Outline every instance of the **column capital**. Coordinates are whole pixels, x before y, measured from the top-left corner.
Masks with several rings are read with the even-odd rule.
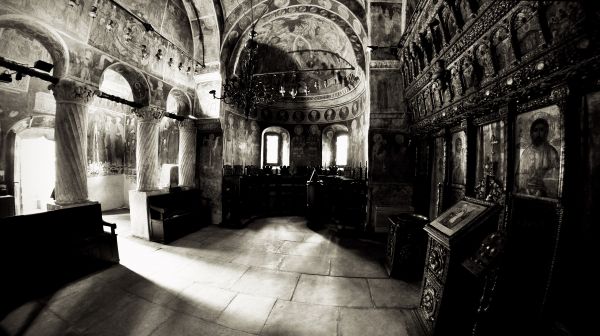
[[[48,87],[52,91],[57,103],[72,103],[86,106],[91,103],[96,92],[97,88],[91,85],[73,80],[71,79],[61,78],[57,84],[52,84]]]
[[[190,130],[194,130],[196,128],[194,120],[188,119],[180,121],[176,122],[180,129]]]
[[[146,122],[156,122],[160,121],[167,111],[163,108],[158,106],[153,105],[149,105],[138,109],[133,109],[133,113],[137,116],[139,121]]]

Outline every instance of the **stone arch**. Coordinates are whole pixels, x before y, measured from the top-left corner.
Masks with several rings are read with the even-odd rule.
[[[117,62],[105,68],[103,74],[100,79],[100,83],[103,80],[104,74],[108,69],[115,71],[124,77],[130,85],[133,95],[133,101],[144,106],[149,106],[151,103],[155,105],[164,106],[165,102],[159,101],[157,102],[158,99],[164,100],[162,96],[162,89],[155,91],[152,98],[150,95],[150,87],[147,79],[141,72],[122,62]],[[159,83],[163,84],[160,80]]]
[[[172,88],[169,93],[167,99],[166,104],[166,108],[167,112],[168,112],[183,116],[187,116],[192,114],[192,103],[191,99],[187,93],[180,89],[176,88]]]
[[[12,131],[17,134],[23,131],[32,127],[41,128],[46,128],[54,130],[54,125],[55,117],[48,115],[38,115],[36,116],[26,117],[14,123],[7,132],[8,133]]]
[[[51,27],[26,16],[15,14],[8,14],[6,15],[0,15],[0,28],[14,29],[31,37],[40,42],[48,51],[51,56],[54,65],[53,72],[53,76],[59,78],[64,77],[68,74],[69,68],[69,53],[67,45],[59,34]]]

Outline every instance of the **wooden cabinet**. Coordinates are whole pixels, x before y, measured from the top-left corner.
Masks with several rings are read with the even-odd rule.
[[[168,243],[197,230],[202,226],[210,224],[210,210],[208,206],[208,200],[201,196],[200,190],[197,189],[177,191],[154,195],[148,197],[149,227],[150,240],[162,243]]]
[[[4,196],[0,196],[0,218],[15,216],[15,201],[14,196],[10,195],[2,195]]]
[[[424,228],[428,235],[428,245],[425,260],[425,265],[420,304],[417,310],[418,315],[427,335],[469,335],[473,326],[477,305],[481,294],[479,280],[462,266],[463,261],[475,253],[480,243],[486,235],[495,230],[498,219],[498,208],[491,204],[467,198],[446,211]]]
[[[427,244],[427,236],[423,229],[424,225],[429,221],[426,217],[419,215],[406,213],[388,217],[389,225],[388,237],[386,247],[385,266],[389,276],[411,281],[419,280],[422,276],[425,252]]]

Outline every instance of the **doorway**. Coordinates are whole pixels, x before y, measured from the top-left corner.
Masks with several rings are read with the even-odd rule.
[[[14,172],[15,192],[15,206],[17,215],[22,215],[47,211],[47,204],[51,199],[55,184],[56,168],[56,163],[54,133],[54,129],[36,128],[30,128],[17,133],[15,144],[15,168]]]

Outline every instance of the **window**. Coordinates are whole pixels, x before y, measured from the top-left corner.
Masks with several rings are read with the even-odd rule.
[[[279,155],[280,135],[276,134],[267,134],[265,138],[266,149],[265,154],[266,157],[265,162],[268,165],[272,165],[276,166],[280,165]]]
[[[348,151],[349,139],[347,134],[341,134],[336,136],[335,151],[335,162],[337,166],[343,166],[347,165]]]

